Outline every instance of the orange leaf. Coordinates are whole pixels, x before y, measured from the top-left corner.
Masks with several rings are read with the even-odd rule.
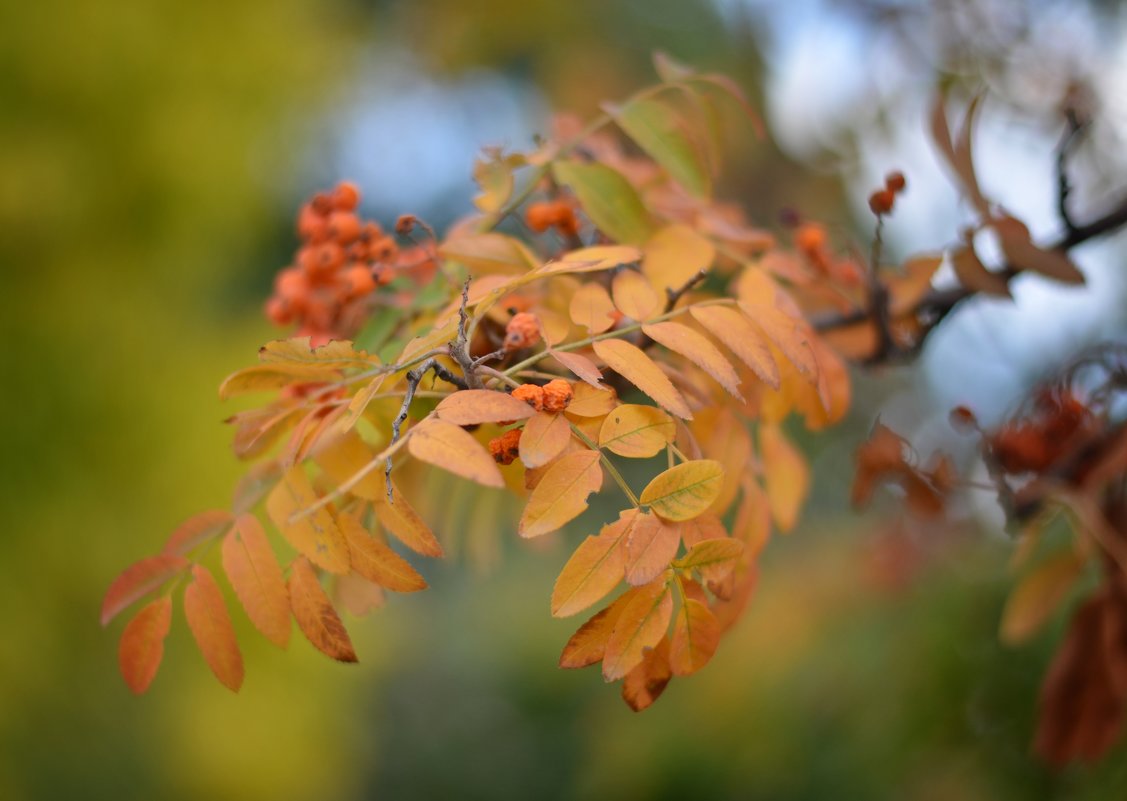
[[[428,585],[424,578],[404,559],[384,543],[372,537],[360,522],[351,514],[345,514],[340,517],[341,528],[348,542],[352,557],[352,569],[362,577],[391,591],[408,593],[425,589]]]
[[[608,388],[601,385],[602,375],[595,363],[585,356],[574,352],[552,351],[551,356],[568,370],[595,389],[609,394]]]
[[[163,644],[170,628],[172,612],[172,602],[170,597],[164,596],[143,607],[129,622],[123,631],[119,646],[119,668],[127,685],[134,694],[144,693],[149,687],[157,672],[163,656]]]
[[[631,600],[626,604],[608,641],[603,662],[603,675],[606,681],[612,681],[622,677],[643,661],[647,649],[655,647],[665,634],[672,616],[673,606],[671,590],[663,579],[637,588]]]
[[[710,661],[718,646],[721,634],[720,624],[708,606],[700,601],[692,598],[685,598],[674,623],[670,646],[669,662],[673,675],[686,676],[698,671]]]
[[[810,380],[815,380],[818,374],[818,364],[806,334],[799,320],[772,306],[741,304],[741,309],[767,337],[787,358],[803,376]]]
[[[611,315],[615,308],[610,296],[602,286],[596,283],[587,283],[579,287],[572,296],[569,305],[569,314],[572,321],[587,328],[591,334],[598,334],[609,330],[614,324],[614,319]]]
[[[614,303],[620,312],[628,318],[640,322],[648,319],[659,311],[661,304],[661,299],[648,280],[640,273],[629,269],[620,271],[613,279],[611,290]]]
[[[531,416],[535,412],[527,403],[506,393],[497,391],[468,389],[456,392],[440,401],[435,411],[440,419],[459,426],[522,420]]]
[[[504,488],[504,480],[497,465],[487,451],[474,437],[458,426],[434,417],[428,417],[418,423],[409,433],[408,451],[417,459],[488,487]]]
[[[595,614],[574,633],[565,646],[560,658],[559,667],[567,669],[581,668],[603,661],[607,642],[617,622],[622,611],[632,596],[632,590],[618,597],[611,605]]]
[[[694,319],[719,340],[753,371],[761,380],[773,389],[778,390],[781,381],[778,367],[767,341],[762,333],[754,327],[746,317],[732,308],[716,305],[704,306],[692,306],[690,312]]]
[[[738,400],[742,400],[738,387],[740,380],[733,366],[723,355],[705,336],[682,324],[669,321],[642,326],[643,332],[652,339],[672,351],[685,357],[705,371]]]
[[[652,507],[654,512],[666,520],[681,521],[688,520],[705,512],[718,496],[721,489],[724,472],[722,464],[714,460],[702,459],[686,462],[664,471],[650,481],[639,497],[641,504]]]
[[[684,419],[692,419],[692,414],[686,402],[665,374],[640,348],[618,339],[596,341],[593,345],[595,352],[609,367],[617,372],[664,408],[673,414]]]
[[[604,416],[614,409],[617,403],[616,393],[610,387],[593,387],[589,384],[573,384],[573,397],[565,412],[570,417],[595,418]]]
[[[243,607],[254,626],[272,642],[282,648],[287,647],[291,631],[290,618],[290,605],[284,577],[265,533],[257,518],[251,515],[242,515],[237,520],[235,526],[223,540],[221,552],[224,571]]]
[[[371,449],[355,431],[348,430],[319,445],[313,454],[313,459],[329,478],[338,486],[343,484],[369,465],[375,455]],[[370,499],[381,496],[386,492],[381,470],[371,470],[349,490],[349,494],[359,498]]]
[[[645,243],[642,271],[658,290],[679,289],[702,270],[710,267],[715,257],[715,248],[709,240],[688,225],[676,224],[660,230]]]
[[[537,468],[550,462],[566,449],[571,436],[571,428],[567,419],[561,414],[554,414],[546,412],[538,412],[524,425],[519,442],[519,455],[526,468]]]
[[[354,662],[358,661],[347,631],[324,591],[310,562],[303,556],[299,556],[292,562],[289,583],[289,592],[294,616],[302,632],[317,649],[331,658],[344,662]]]
[[[116,578],[107,591],[103,601],[100,620],[103,626],[107,625],[114,617],[127,607],[189,567],[189,561],[182,556],[174,554],[161,554],[139,560],[127,568]]]
[[[162,552],[166,554],[178,554],[183,555],[209,539],[222,533],[233,520],[233,515],[228,510],[210,510],[191,516],[175,529],[166,542]]]
[[[654,648],[645,653],[641,662],[625,676],[622,688],[622,698],[632,710],[639,712],[649,707],[660,697],[672,676],[669,664],[669,639],[663,637]]]
[[[676,555],[680,542],[680,532],[677,526],[666,523],[656,515],[645,512],[639,512],[635,524],[631,527],[625,542],[625,556],[626,560],[625,575],[627,583],[638,586],[652,581],[668,567]]]
[[[520,520],[518,531],[521,536],[527,538],[538,536],[558,529],[587,509],[587,498],[590,493],[598,491],[602,484],[602,471],[599,463],[600,455],[598,451],[584,450],[565,455],[552,464],[533,490]]]
[[[212,574],[203,565],[195,564],[192,570],[193,580],[186,588],[184,598],[184,609],[189,627],[200,650],[212,671],[220,682],[230,690],[237,692],[241,686],[244,676],[243,658],[237,644],[235,634],[223,596]]]
[[[270,518],[292,547],[309,558],[320,567],[332,573],[345,574],[349,569],[347,545],[329,508],[321,507],[311,514],[299,515],[318,501],[318,497],[314,491],[302,467],[299,465],[289,469],[267,499],[266,508]]]
[[[728,532],[717,514],[706,513],[683,523],[681,530],[682,540],[686,547],[690,549],[698,543],[706,540],[724,538],[728,537]]]
[[[735,567],[744,550],[743,542],[723,535],[719,538],[700,540],[690,547],[687,553],[673,563],[674,567],[683,570],[698,570],[705,581],[722,581]]]
[[[385,603],[386,598],[383,588],[353,573],[346,576],[338,576],[335,580],[333,596],[337,604],[344,608],[347,612],[355,617],[364,617],[375,609],[380,607]]]
[[[373,509],[381,525],[404,544],[419,554],[430,557],[441,557],[445,554],[441,545],[427,524],[409,503],[397,487],[393,484],[393,500],[389,501],[385,493],[373,501]]]
[[[781,531],[786,532],[793,528],[797,520],[799,512],[808,492],[810,479],[808,466],[800,452],[786,439],[778,425],[762,423],[759,428],[759,440],[766,481],[766,491],[773,518]]]
[[[599,445],[618,455],[631,458],[646,458],[656,455],[675,439],[675,421],[659,408],[645,405],[625,404],[615,408],[604,420],[599,433]]]
[[[588,536],[579,546],[565,565],[555,583],[551,601],[551,612],[554,617],[566,617],[583,610],[605,597],[624,577],[625,555],[622,545],[637,519],[639,512],[634,508],[621,513],[618,520],[603,527],[598,536]]]

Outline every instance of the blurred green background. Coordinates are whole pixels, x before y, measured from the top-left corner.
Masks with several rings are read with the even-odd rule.
[[[387,223],[406,210],[443,224],[468,209],[471,155],[484,143],[525,147],[553,107],[585,113],[650,81],[653,50],[733,74],[764,109],[778,145],[737,138],[723,189],[770,227],[784,208],[798,208],[866,240],[862,202],[875,177],[900,166],[915,183],[889,247],[901,253],[950,240],[960,207],[923,141],[919,113],[940,72],[966,87],[986,83],[1035,139],[996,139],[1026,144],[1050,181],[1054,128],[1045,76],[1091,75],[1097,96],[1127,87],[1121,11],[1115,3],[993,3],[996,26],[950,11],[980,5],[842,2],[671,2],[491,0],[104,3],[45,1],[0,9],[0,248],[4,383],[0,558],[0,799],[696,798],[817,799],[1110,799],[1127,797],[1127,764],[1122,747],[1100,766],[1050,775],[1027,756],[1038,685],[1061,625],[1023,649],[1002,649],[995,639],[1010,547],[993,519],[951,532],[905,532],[846,510],[851,452],[880,408],[926,433],[953,390],[935,379],[977,340],[997,349],[978,370],[1011,377],[982,400],[1000,409],[1037,369],[1082,340],[1122,330],[1122,288],[1113,273],[1098,286],[1116,291],[1051,299],[1097,310],[1029,352],[971,328],[919,368],[869,378],[845,427],[808,443],[819,481],[805,526],[767,551],[762,585],[750,611],[704,674],[672,685],[655,708],[636,716],[591,671],[558,672],[558,651],[579,621],[549,618],[549,588],[579,530],[529,553],[506,528],[445,564],[422,566],[434,589],[351,623],[361,665],[334,665],[295,636],[289,653],[276,652],[236,614],[249,672],[238,697],[215,683],[177,616],[161,673],[147,697],[132,698],[116,673],[117,625],[97,627],[99,600],[110,579],[192,512],[225,504],[241,469],[230,452],[216,385],[276,334],[259,313],[273,273],[289,259],[296,203],[313,189],[356,176],[368,192],[365,209]],[[1078,205],[1097,209],[1122,177],[1121,129],[1109,124],[1085,152]],[[1074,64],[1073,49],[1036,44],[1065,11],[1092,64]],[[1044,97],[1028,90],[1023,46],[1033,47]],[[437,519],[441,535],[456,542],[458,527]]]

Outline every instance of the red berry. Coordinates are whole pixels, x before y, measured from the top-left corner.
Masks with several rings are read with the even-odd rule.
[[[334,189],[332,196],[332,201],[333,205],[337,210],[346,211],[351,211],[357,208],[359,204],[361,196],[359,189],[354,182],[347,181],[340,181]]]
[[[893,209],[895,198],[895,193],[889,189],[884,189],[874,192],[869,199],[869,207],[874,214],[880,216],[889,214]]]
[[[885,179],[885,188],[895,193],[900,193],[904,191],[906,187],[906,179],[902,172],[895,171],[888,174]]]
[[[359,219],[354,213],[346,211],[335,211],[328,217],[328,226],[330,234],[338,243],[345,245],[355,241],[361,234],[361,225]]]
[[[362,265],[357,265],[348,268],[344,274],[348,284],[348,292],[350,296],[355,297],[363,296],[375,290],[377,285],[370,268]]]

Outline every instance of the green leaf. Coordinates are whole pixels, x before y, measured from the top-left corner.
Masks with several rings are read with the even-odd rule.
[[[667,171],[672,178],[696,197],[707,197],[711,191],[711,179],[702,153],[694,139],[688,123],[682,114],[671,104],[657,99],[639,97],[619,107],[605,106],[621,129],[648,155]]]
[[[634,188],[624,176],[615,170],[602,164],[584,164],[568,161],[553,163],[553,173],[556,181],[571,190],[577,197],[583,209],[598,228],[617,242],[641,246],[653,232],[653,225],[645,208]]]

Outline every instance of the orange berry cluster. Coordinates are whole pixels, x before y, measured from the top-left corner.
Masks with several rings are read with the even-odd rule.
[[[489,450],[494,460],[501,465],[510,465],[519,455],[519,443],[521,435],[521,429],[514,429],[504,433],[499,437],[492,439],[489,443]]]
[[[567,236],[577,235],[579,231],[579,224],[572,204],[565,200],[532,202],[526,209],[525,218],[527,224],[534,232],[543,233],[553,226],[561,234]]]
[[[869,197],[869,206],[872,212],[878,216],[890,214],[893,210],[896,197],[906,190],[906,180],[902,172],[896,171],[885,176],[885,187],[874,192]]]
[[[573,395],[573,391],[570,384],[564,379],[553,379],[543,386],[531,384],[524,384],[514,389],[511,394],[515,398],[525,401],[537,411],[546,411],[552,413],[558,413],[564,411],[571,402]]]
[[[510,352],[532,346],[540,340],[541,333],[537,318],[534,314],[526,312],[519,312],[513,316],[507,324],[503,346],[504,350]]]
[[[297,325],[297,336],[311,336],[314,347],[335,338],[348,338],[362,322],[366,311],[366,299],[376,288],[389,282],[393,276],[392,267],[399,253],[396,241],[375,222],[361,219],[356,212],[360,199],[360,192],[352,182],[342,181],[330,192],[318,192],[300,209],[297,219],[297,232],[301,240],[293,265],[282,270],[275,279],[274,293],[266,303],[266,315],[278,326]]]

